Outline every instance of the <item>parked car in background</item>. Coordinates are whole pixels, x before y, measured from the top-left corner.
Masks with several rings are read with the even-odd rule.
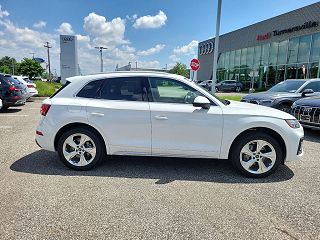
[[[205,80],[201,82],[198,84],[198,85],[205,89],[209,91],[211,90],[212,82],[212,80]]]
[[[226,80],[221,82],[220,82],[216,84],[216,88],[215,86],[217,92],[222,91],[230,91],[241,92],[243,89],[243,84],[241,82],[234,80]]]
[[[26,103],[26,98],[28,97],[28,93],[25,88],[24,85],[19,82],[15,79],[10,76],[12,75],[4,74],[0,73],[0,98],[2,101],[2,110],[5,109],[10,108],[8,107],[13,106],[22,105]]]
[[[2,101],[0,97],[0,109],[1,111],[3,104],[2,106]]]
[[[292,115],[296,117],[304,127],[320,130],[320,94],[319,96],[315,96],[301,99],[293,103],[292,108]]]
[[[45,100],[41,107],[41,117],[36,132],[36,142],[44,149],[58,152],[61,160],[66,166],[76,170],[87,170],[93,167],[108,155],[137,155],[148,156],[206,158],[230,159],[235,168],[241,173],[250,177],[264,177],[274,172],[279,166],[287,161],[299,159],[302,154],[303,129],[295,118],[290,114],[266,107],[233,101],[220,100],[193,82],[181,76],[166,73],[148,72],[116,72],[114,73],[72,77],[67,79],[67,83],[51,97]]]
[[[25,86],[27,93],[28,91],[28,95],[27,99],[38,94],[38,92],[36,88],[36,84],[30,80],[29,79],[28,77],[18,76],[11,76]]]
[[[319,95],[320,93],[320,79],[293,79],[289,80],[286,80],[279,83],[274,86],[265,92],[255,93],[244,96],[241,101],[256,104],[262,105],[275,108],[290,113],[292,104],[297,100],[308,96]]]

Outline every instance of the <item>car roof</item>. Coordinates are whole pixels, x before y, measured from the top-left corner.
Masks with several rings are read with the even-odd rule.
[[[177,79],[190,81],[190,79],[188,79],[182,76],[174,74],[164,72],[146,71],[114,71],[116,72],[101,73],[89,75],[77,76],[67,78],[66,80],[70,82],[77,81],[81,81],[96,80],[108,78],[117,77],[142,76],[149,77],[162,77],[166,76],[167,77],[171,77]]]

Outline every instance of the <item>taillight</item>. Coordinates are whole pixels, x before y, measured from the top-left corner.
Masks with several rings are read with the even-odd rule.
[[[41,115],[46,116],[51,106],[52,105],[46,104],[42,104],[40,112]]]
[[[10,91],[14,91],[18,90],[15,86],[11,86],[7,89]]]
[[[31,85],[27,85],[28,88],[33,88],[35,86]]]

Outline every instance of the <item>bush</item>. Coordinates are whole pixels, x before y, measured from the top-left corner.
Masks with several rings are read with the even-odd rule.
[[[52,82],[54,83],[39,81],[35,81],[33,82],[37,85],[38,95],[38,96],[43,97],[48,97],[54,94],[62,85],[59,83]]]

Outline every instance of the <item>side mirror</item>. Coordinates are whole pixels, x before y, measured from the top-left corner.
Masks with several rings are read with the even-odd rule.
[[[315,92],[311,89],[305,89],[302,93],[302,97],[306,97],[308,94],[312,94]]]
[[[202,96],[199,96],[195,98],[193,104],[194,107],[200,107],[204,109],[209,109],[211,104],[210,105],[210,101],[206,98]]]

